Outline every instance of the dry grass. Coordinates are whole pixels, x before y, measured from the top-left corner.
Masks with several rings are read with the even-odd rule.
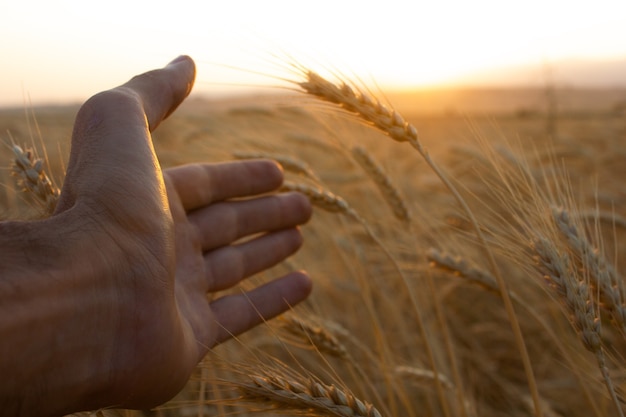
[[[264,103],[221,110],[198,103],[174,115],[155,135],[155,147],[164,166],[201,160],[271,157],[284,164],[287,180],[283,190],[304,192],[319,210],[304,230],[306,245],[295,257],[252,280],[251,285],[293,268],[307,269],[315,279],[315,292],[309,300],[286,315],[218,348],[200,365],[184,392],[160,409],[143,415],[176,416],[275,414],[399,416],[591,416],[622,415],[626,385],[623,270],[626,199],[622,182],[624,119],[606,114],[557,119],[559,136],[546,141],[544,119],[503,116],[497,120],[477,117],[471,123],[454,116],[424,116],[396,111],[357,86],[331,82],[307,71],[298,85],[308,93],[322,98],[326,104],[300,106]],[[22,158],[22,182],[43,172],[34,158]],[[1,200],[7,211],[27,203],[7,193]],[[14,129],[20,116],[0,116],[0,124],[10,122]],[[12,135],[20,141],[29,139],[26,128]],[[11,164],[13,150],[9,146],[4,160]],[[1,181],[12,185],[9,168]],[[333,107],[339,105],[350,117],[341,116]],[[505,137],[517,138],[518,144],[506,142]]]

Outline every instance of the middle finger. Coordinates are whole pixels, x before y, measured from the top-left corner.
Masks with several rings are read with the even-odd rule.
[[[199,234],[203,251],[207,251],[233,243],[239,239],[253,234],[290,228],[304,223],[311,217],[311,207],[307,198],[299,193],[285,193],[245,200],[230,201],[220,202],[192,212],[188,217],[190,222],[196,227]]]

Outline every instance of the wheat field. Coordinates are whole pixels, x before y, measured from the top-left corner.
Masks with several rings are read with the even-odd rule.
[[[163,167],[185,163],[262,157],[278,160],[286,171],[285,190],[299,190],[310,197],[316,210],[312,221],[302,229],[306,241],[302,250],[284,263],[242,285],[263,281],[292,269],[306,269],[313,278],[315,287],[311,298],[284,315],[214,349],[198,367],[184,391],[155,411],[101,410],[93,415],[206,416],[246,415],[425,416],[596,416],[623,415],[626,380],[626,287],[622,276],[626,231],[626,192],[621,175],[626,172],[626,119],[622,105],[625,94],[595,92],[575,97],[561,93],[558,111],[545,107],[539,90],[528,105],[528,91],[494,95],[487,104],[486,94],[456,96],[458,107],[441,106],[435,94],[396,97],[395,107],[380,105],[375,96],[357,86],[328,82],[304,70],[294,88],[302,94],[213,100],[191,99],[153,134],[158,157]],[[0,111],[0,162],[0,212],[5,217],[37,218],[45,214],[47,204],[38,204],[36,193],[26,191],[28,175],[15,175],[15,145],[31,150],[30,158],[57,186],[62,183],[75,106]]]

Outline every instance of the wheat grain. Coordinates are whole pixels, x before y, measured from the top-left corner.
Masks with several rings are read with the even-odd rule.
[[[551,241],[537,236],[532,242],[531,246],[535,254],[535,260],[537,268],[544,278],[546,282],[557,294],[569,310],[570,321],[579,334],[584,347],[594,354],[606,386],[620,417],[624,415],[606,365],[606,361],[602,344],[601,333],[601,322],[594,309],[594,304],[587,284],[577,277],[575,267],[567,252],[559,252]]]
[[[32,150],[28,149],[24,150],[19,146],[15,144],[12,147],[14,155],[12,173],[17,179],[18,185],[24,191],[32,193],[43,208],[47,214],[52,214],[56,207],[60,193],[59,189],[52,182],[43,169],[43,160],[37,157]]]
[[[570,312],[570,318],[573,325],[580,334],[584,346],[591,352],[595,354],[601,352],[602,347],[600,334],[601,324],[593,308],[594,304],[586,283],[576,277],[574,266],[569,255],[565,252],[560,252],[556,250],[553,243],[544,238],[535,238],[531,245],[535,255],[534,259],[536,267],[542,275],[548,286],[552,288],[564,303]]]
[[[253,374],[249,376],[251,382],[235,382],[243,395],[243,400],[252,401],[270,401],[281,407],[285,407],[296,410],[312,410],[339,417],[382,417],[380,412],[371,404],[361,400],[349,392],[332,385],[323,384],[312,379],[303,379],[299,381],[292,378],[287,378],[276,374],[268,375],[259,375]]]
[[[329,329],[311,319],[310,317],[306,319],[295,314],[288,314],[280,317],[279,322],[286,331],[304,341],[311,344],[318,351],[329,354],[336,357],[345,358],[349,356],[346,348],[339,340]]]
[[[321,188],[305,184],[285,181],[279,191],[288,192],[299,192],[307,196],[314,206],[329,212],[346,214],[356,219],[360,219],[360,217],[348,203],[341,197]]]
[[[454,389],[454,385],[449,378],[444,375],[440,373],[436,373],[432,371],[425,369],[418,368],[409,366],[398,366],[394,368],[394,373],[400,376],[408,377],[417,382],[433,382],[437,380],[447,389]]]
[[[606,261],[599,250],[592,245],[576,224],[567,210],[561,207],[552,207],[552,213],[553,219],[559,230],[578,257],[581,267],[589,273],[590,284],[598,288],[601,301],[600,305],[608,310],[617,324],[622,330],[626,331],[626,306],[624,302],[626,292],[624,287],[622,278],[611,264]]]
[[[410,222],[410,216],[409,211],[404,202],[398,190],[394,185],[391,180],[382,168],[369,154],[362,146],[355,146],[352,150],[352,154],[355,159],[376,185],[385,200],[391,208],[393,213],[396,218],[404,222]]]
[[[459,256],[455,256],[447,252],[441,251],[435,248],[429,248],[426,253],[427,258],[430,263],[431,267],[437,267],[445,270],[453,274],[464,278],[473,283],[477,284],[486,289],[492,292],[499,293],[497,283],[491,274],[484,270],[478,268],[471,264],[471,262],[464,258]]]
[[[389,109],[377,99],[361,92],[357,92],[345,82],[338,86],[328,81],[313,71],[306,71],[306,81],[297,83],[306,93],[338,105],[346,110],[357,114],[363,119],[387,134],[393,139],[399,142],[406,142],[419,143],[417,129],[411,124],[407,123],[401,115],[393,109]]]

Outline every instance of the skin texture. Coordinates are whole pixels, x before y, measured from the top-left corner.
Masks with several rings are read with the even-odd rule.
[[[164,68],[137,76],[122,86],[93,96],[82,106],[76,117],[69,164],[57,212],[46,220],[26,222],[0,222],[0,376],[0,415],[57,415],[104,407],[148,408],[167,401],[181,389],[197,364],[211,347],[282,312],[306,298],[311,289],[311,281],[304,272],[293,272],[245,293],[236,291],[225,295],[215,293],[233,287],[242,280],[277,263],[297,251],[303,241],[297,227],[307,221],[312,213],[308,200],[300,194],[269,194],[282,184],[282,170],[275,162],[263,160],[188,165],[162,171],[154,153],[150,134],[190,93],[195,76],[194,62],[183,55]]]

